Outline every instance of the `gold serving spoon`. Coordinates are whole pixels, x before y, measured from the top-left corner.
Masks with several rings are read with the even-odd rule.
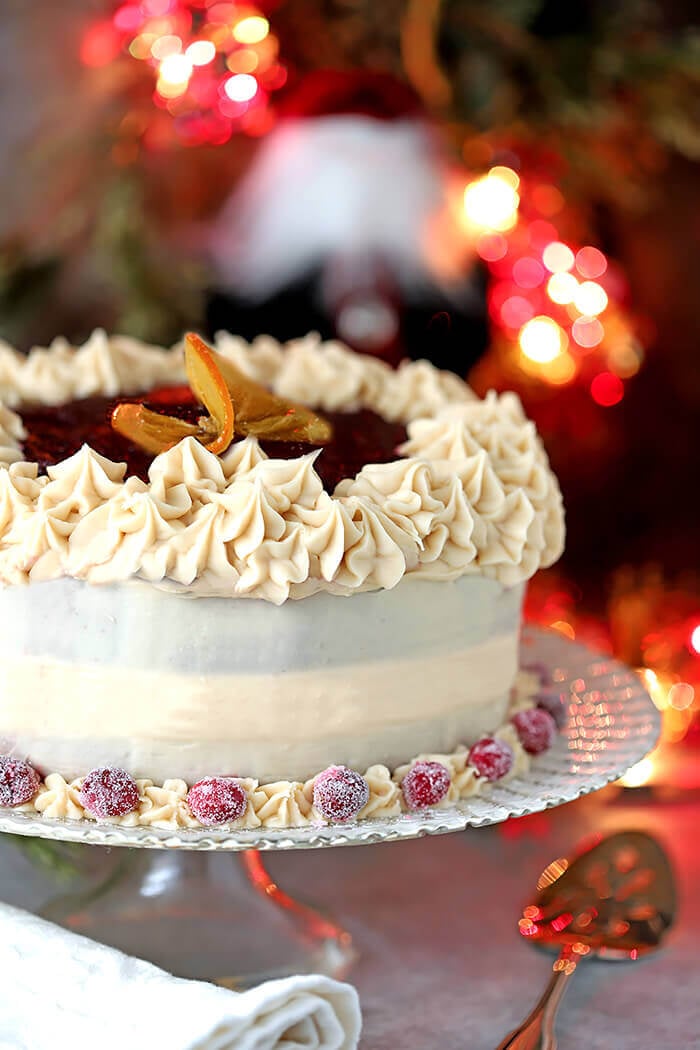
[[[673,923],[676,910],[676,894],[673,873],[666,854],[656,840],[645,833],[633,831],[614,834],[588,849],[571,862],[564,858],[557,859],[546,868],[538,880],[536,901],[525,908],[519,923],[520,933],[538,945],[558,952],[550,981],[542,997],[525,1021],[499,1044],[498,1050],[556,1050],[557,1044],[554,1029],[556,1013],[568,983],[581,959],[595,957],[608,960],[634,960],[658,948],[664,935]]]

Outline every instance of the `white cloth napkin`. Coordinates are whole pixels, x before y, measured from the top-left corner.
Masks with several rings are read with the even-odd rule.
[[[320,975],[297,976],[268,982],[240,994],[203,982],[176,978],[151,964],[72,933],[24,911],[0,903],[0,1050],[353,1050],[358,1044],[361,1022],[357,992],[350,986]]]

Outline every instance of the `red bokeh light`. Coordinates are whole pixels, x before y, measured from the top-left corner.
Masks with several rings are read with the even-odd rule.
[[[621,379],[612,373],[608,372],[601,372],[591,381],[591,394],[596,403],[604,407],[609,407],[613,406],[621,401],[624,395],[624,386]]]

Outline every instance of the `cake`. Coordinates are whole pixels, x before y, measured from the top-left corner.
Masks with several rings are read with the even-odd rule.
[[[536,703],[537,680],[517,675],[522,600],[527,579],[561,554],[564,532],[561,495],[538,435],[512,392],[479,399],[463,381],[424,362],[404,362],[397,370],[313,335],[283,346],[264,336],[251,344],[222,333],[213,352],[189,336],[187,370],[181,344],[168,351],[98,331],[78,350],[59,340],[26,356],[0,345],[0,804],[53,819],[99,819],[167,827],[259,827],[390,816],[432,805],[447,805],[525,770],[530,757],[552,742],[553,716]]]

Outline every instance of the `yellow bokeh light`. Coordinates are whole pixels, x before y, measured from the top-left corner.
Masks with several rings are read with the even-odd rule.
[[[159,67],[159,82],[165,85],[174,87],[186,85],[192,73],[192,63],[189,58],[182,54],[169,54],[161,63]]]
[[[543,371],[544,377],[550,383],[556,385],[564,385],[569,382],[575,377],[577,370],[577,364],[571,354],[565,352],[555,357],[552,361],[547,363]]]
[[[252,73],[259,67],[259,57],[256,51],[250,48],[241,48],[232,52],[227,58],[226,63],[230,71],[234,73]]]
[[[236,41],[243,44],[255,44],[265,39],[269,32],[269,23],[266,18],[256,15],[252,15],[247,17],[236,23],[232,30],[233,35]]]
[[[566,271],[553,273],[547,284],[547,293],[552,301],[560,305],[567,305],[573,302],[579,287],[579,283],[574,275]]]
[[[481,230],[504,232],[513,228],[517,221],[520,197],[517,191],[518,177],[510,168],[494,168],[485,176],[469,184],[464,191],[464,209],[468,222]]]
[[[606,308],[608,304],[608,297],[605,291],[598,283],[589,280],[582,282],[579,286],[573,299],[574,304],[581,314],[589,316],[594,316],[603,312]]]
[[[151,46],[151,54],[156,60],[161,61],[171,55],[180,53],[182,49],[182,41],[180,37],[175,35],[164,35],[156,39]]]
[[[551,318],[544,315],[540,315],[533,318],[524,325],[519,334],[519,343],[522,353],[532,361],[542,364],[551,362],[562,353],[566,345],[566,336],[560,326]]]
[[[216,56],[216,48],[213,42],[209,40],[198,40],[189,45],[185,52],[186,56],[191,62],[193,66],[204,66],[211,62]]]
[[[548,244],[543,251],[542,257],[545,267],[553,273],[568,271],[573,267],[575,260],[574,254],[570,248],[562,242],[555,241]]]

